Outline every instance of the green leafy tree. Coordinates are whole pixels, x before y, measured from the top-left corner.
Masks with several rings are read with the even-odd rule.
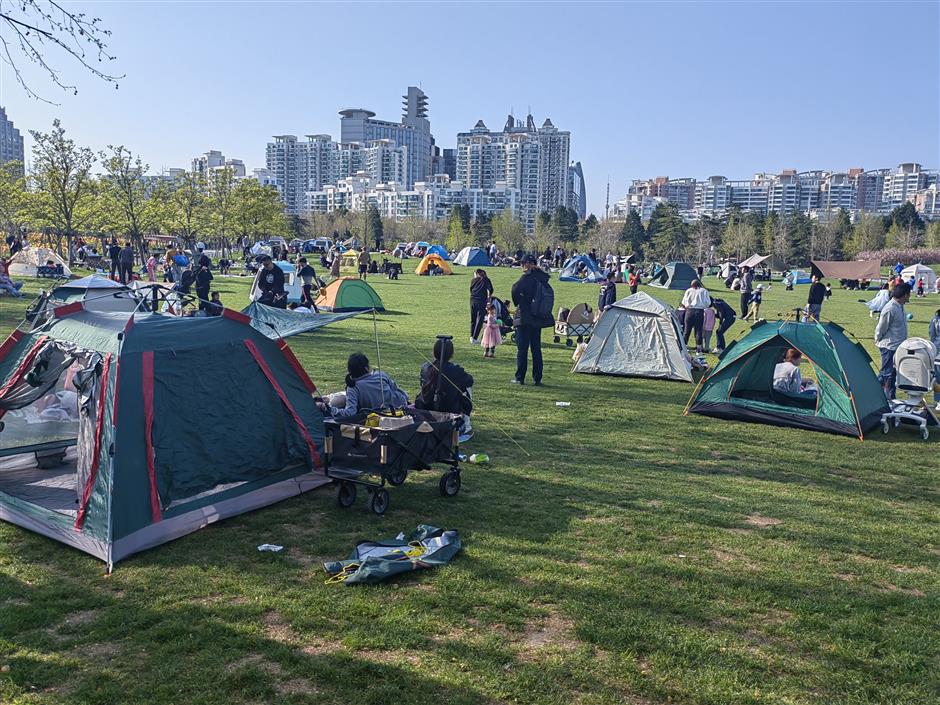
[[[566,242],[575,242],[579,236],[578,220],[577,213],[572,209],[559,205],[553,213],[551,222],[554,229],[558,232],[560,239]]]
[[[791,265],[806,265],[810,259],[811,223],[808,217],[799,210],[789,215],[787,222],[787,251],[785,261]]]
[[[759,244],[758,231],[753,223],[748,221],[739,211],[733,211],[730,215],[721,235],[721,250],[723,254],[741,261],[755,252]]]
[[[446,244],[450,251],[457,252],[464,247],[468,239],[469,234],[464,228],[462,215],[460,207],[454,206],[448,218],[447,227],[447,239]]]
[[[834,214],[830,214],[829,219],[823,222],[817,221],[812,223],[813,230],[811,248],[812,259],[833,260],[841,258],[846,244],[851,237],[852,225],[848,212],[842,208]]]
[[[382,249],[384,241],[384,227],[381,217],[377,208],[374,205],[369,207],[366,217],[367,227],[367,235],[364,239],[363,248],[378,250]]]
[[[26,189],[26,180],[23,174],[22,162],[17,161],[10,161],[0,165],[0,227],[9,234],[18,234],[21,228],[25,226],[29,219],[29,205],[30,195]]]
[[[858,217],[845,247],[846,254],[851,257],[857,256],[861,252],[882,250],[886,245],[886,236],[883,218],[877,215],[861,212]]]
[[[620,233],[620,241],[626,245],[640,258],[644,257],[646,247],[648,243],[647,232],[643,225],[641,218],[637,210],[631,208],[628,213]]]
[[[193,246],[199,237],[211,230],[210,202],[205,176],[186,172],[173,184],[153,197],[164,200],[165,206],[162,228],[181,237],[189,246]]]
[[[492,230],[490,217],[484,213],[478,213],[471,226],[471,231],[472,241],[478,246],[484,246],[492,240]]]
[[[109,145],[107,150],[99,153],[99,157],[107,175],[100,181],[106,198],[113,203],[118,234],[128,238],[143,261],[144,256],[143,234],[156,226],[155,211],[148,206],[147,186],[144,177],[149,166],[122,145],[117,146]]]
[[[932,248],[940,248],[940,220],[934,220],[927,224],[925,235],[926,246]]]
[[[912,203],[906,202],[892,211],[888,218],[890,223],[887,234],[887,244],[891,247],[905,249],[916,248],[922,246],[925,226],[923,220]]]
[[[270,186],[262,186],[256,179],[242,179],[234,187],[232,196],[232,205],[229,216],[229,224],[231,232],[237,238],[259,239],[275,235],[286,236],[291,233],[290,223],[284,211],[283,203],[276,189]]]
[[[674,260],[680,258],[686,249],[688,242],[688,229],[678,212],[677,205],[670,203],[659,203],[651,215],[647,230],[649,237],[652,254],[657,258],[664,261]]]
[[[219,238],[223,249],[229,249],[230,223],[231,216],[235,203],[235,191],[236,181],[233,170],[228,167],[220,169],[214,169],[207,182],[207,204],[210,215],[210,226]],[[194,245],[193,241],[186,244]]]
[[[590,238],[593,233],[599,228],[599,222],[595,215],[592,212],[581,225],[581,231],[582,237]]]
[[[56,235],[56,251],[62,256],[62,237],[66,243],[67,257],[71,265],[74,261],[72,239],[91,216],[90,207],[93,201],[91,169],[96,159],[91,149],[77,146],[73,140],[66,137],[60,122],[57,118],[50,133],[30,131],[34,143],[32,180],[37,196],[33,200],[35,219],[43,226],[51,227]]]
[[[526,233],[522,224],[512,213],[511,209],[507,209],[492,218],[490,225],[493,239],[496,243],[499,249],[505,252],[513,252],[526,246]]]

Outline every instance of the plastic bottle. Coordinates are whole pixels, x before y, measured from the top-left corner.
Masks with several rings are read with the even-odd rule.
[[[490,460],[488,455],[484,453],[477,453],[469,456],[468,461],[474,464],[487,464]]]

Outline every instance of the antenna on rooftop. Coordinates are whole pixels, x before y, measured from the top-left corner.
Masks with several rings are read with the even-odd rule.
[[[609,205],[610,187],[609,174],[607,180],[606,194],[605,211],[605,221],[609,216]]]

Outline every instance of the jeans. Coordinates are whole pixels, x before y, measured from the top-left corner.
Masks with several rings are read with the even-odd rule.
[[[470,337],[478,341],[485,318],[486,312],[486,299],[481,300],[471,299],[470,304]]]
[[[740,297],[740,301],[741,317],[743,318],[747,316],[748,310],[751,294],[751,292],[742,292]]]
[[[809,317],[819,322],[821,315],[822,303],[818,304],[808,304],[807,307]]]
[[[119,262],[119,278],[121,283],[127,284],[133,279],[133,263]]]
[[[694,329],[697,351],[701,352],[703,348],[704,309],[689,308],[686,311],[684,319],[684,337],[687,346],[690,334]]]
[[[0,283],[0,291],[5,291],[9,294],[15,297],[22,297],[23,295],[19,290],[23,284],[22,282],[10,282],[9,284],[5,283]]]
[[[198,299],[198,310],[209,310],[209,303],[210,287],[196,287],[196,295]]]
[[[878,378],[884,389],[886,396],[890,399],[894,398],[896,390],[895,386],[896,382],[896,370],[894,362],[894,355],[897,349],[879,348],[881,359],[881,366]]]
[[[528,353],[531,348],[532,360],[532,377],[535,382],[541,382],[543,371],[543,363],[541,345],[541,328],[529,326],[520,326],[515,329],[515,337],[517,345],[517,369],[515,375],[516,380],[523,382],[526,375],[528,364]]]
[[[736,319],[733,317],[721,320],[719,327],[718,327],[715,332],[717,339],[717,344],[719,349],[724,350],[726,347],[726,343],[724,335],[727,330],[733,325]]]

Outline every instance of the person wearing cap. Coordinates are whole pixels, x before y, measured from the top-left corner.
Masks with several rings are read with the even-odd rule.
[[[682,305],[686,311],[684,318],[684,336],[687,345],[691,331],[695,330],[696,348],[699,353],[705,352],[703,338],[704,316],[704,309],[711,305],[711,298],[709,292],[703,287],[698,279],[693,279],[690,288],[686,290],[682,300]]]
[[[286,308],[287,300],[284,272],[275,264],[270,256],[265,255],[261,261],[262,265],[256,279],[258,290],[262,293],[259,299],[261,303],[279,308]]]
[[[528,366],[528,356],[531,349],[532,361],[532,379],[536,386],[542,386],[543,364],[541,345],[541,330],[545,322],[538,319],[530,308],[540,285],[547,285],[549,278],[548,274],[538,267],[536,258],[532,255],[525,255],[522,259],[523,274],[511,289],[512,300],[516,307],[516,316],[514,323],[516,331],[517,355],[517,368],[512,384],[524,385]]]
[[[743,320],[752,320],[756,323],[759,318],[759,311],[762,300],[763,287],[762,285],[758,285],[751,294],[748,312]]]

